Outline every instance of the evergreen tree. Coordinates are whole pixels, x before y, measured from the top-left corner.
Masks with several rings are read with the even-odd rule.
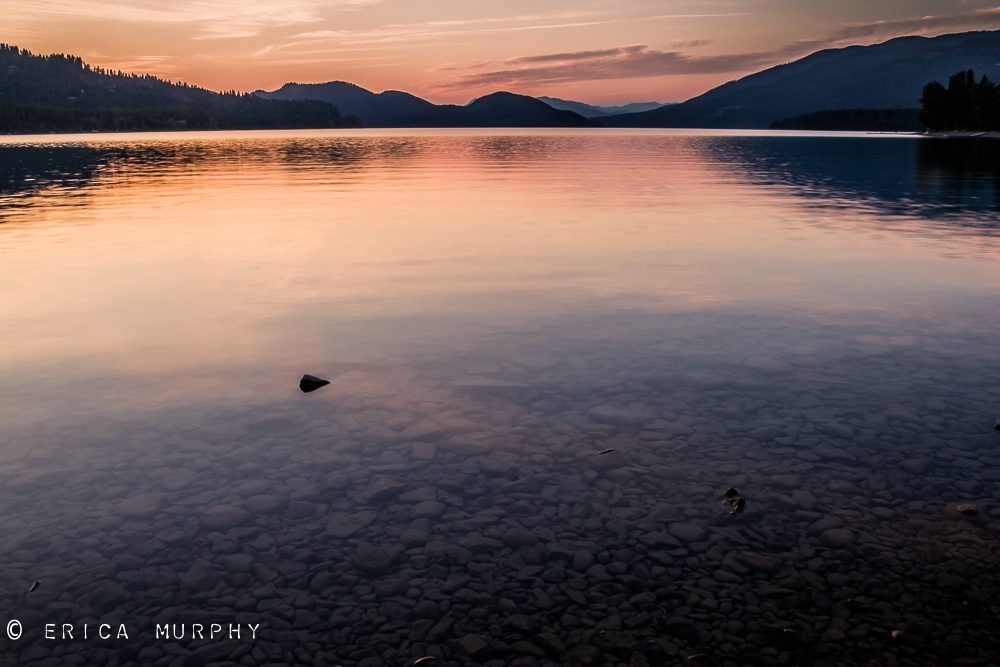
[[[983,130],[991,131],[1000,130],[1000,89],[983,74],[979,83],[974,86],[972,91],[973,107],[973,117],[977,127]]]
[[[935,81],[925,85],[920,100],[921,106],[920,119],[929,129],[937,131],[993,131],[1000,130],[1000,90],[985,74],[977,83],[973,70],[969,69],[955,73],[949,77],[947,88]]]
[[[973,89],[975,85],[975,79],[973,69],[958,72],[950,76],[947,90],[949,129],[957,131],[974,129],[974,118]]]
[[[947,89],[938,81],[933,81],[926,84],[923,89],[922,95],[919,101],[922,105],[919,115],[920,121],[928,128],[934,130],[943,130],[948,124],[948,106]]]

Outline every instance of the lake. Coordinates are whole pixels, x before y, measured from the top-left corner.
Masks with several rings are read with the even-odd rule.
[[[989,665],[999,656],[1000,430],[1000,141],[899,136],[667,130],[417,130],[0,137],[0,525],[4,608],[1,665],[409,665],[428,655],[439,665]],[[303,373],[331,381],[313,393],[299,391]]]

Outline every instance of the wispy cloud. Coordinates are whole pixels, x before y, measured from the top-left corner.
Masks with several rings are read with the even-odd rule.
[[[576,81],[639,78],[661,76],[671,74],[696,74],[719,73],[752,69],[768,62],[773,55],[768,53],[729,54],[694,57],[678,51],[664,51],[652,49],[645,45],[633,45],[617,48],[589,51],[518,57],[504,61],[501,69],[466,74],[437,84],[434,89],[442,91],[489,86],[505,86],[518,87],[545,84],[560,84]]]
[[[956,30],[993,29],[1000,28],[1000,7],[989,7],[968,12],[946,15],[934,15],[859,23],[846,24],[830,36],[829,41],[839,43],[847,40],[888,38],[904,35],[917,35],[938,34],[943,31]]]
[[[466,71],[461,75],[433,84],[433,90],[444,92],[469,88],[505,86],[515,88],[586,81],[655,77],[669,75],[743,73],[785,62],[821,49],[860,43],[870,43],[902,35],[919,34],[939,34],[952,30],[1000,28],[1000,8],[991,7],[953,15],[928,16],[863,23],[847,24],[821,38],[795,41],[767,51],[706,55],[693,55],[687,50],[711,44],[711,40],[694,39],[675,43],[670,50],[657,50],[645,45],[635,45],[606,49],[521,56],[497,62],[486,72],[482,62],[473,63],[463,69],[452,63],[435,71]]]
[[[260,54],[272,54],[279,51],[295,49],[324,42],[333,50],[341,51],[361,47],[378,47],[390,44],[416,45],[428,42],[439,42],[444,39],[474,36],[479,37],[507,33],[551,31],[627,23],[635,23],[673,19],[731,17],[734,13],[692,14],[664,14],[627,18],[611,16],[606,13],[587,9],[521,15],[480,17],[471,19],[435,20],[402,24],[388,24],[372,28],[351,30],[329,29],[301,32],[282,42],[272,44],[261,50]]]
[[[82,20],[97,20],[112,23],[142,23],[153,29],[156,25],[183,24],[191,25],[195,39],[209,39],[254,36],[269,28],[311,24],[323,20],[320,11],[324,6],[314,0],[284,0],[280,3],[264,3],[245,0],[175,0],[170,3],[151,3],[144,0],[127,0],[119,2],[108,0],[36,0],[30,3],[21,3],[5,12],[8,18],[46,20],[56,16],[61,18],[78,17]],[[351,7],[381,2],[383,0],[333,0],[325,6]]]
[[[570,12],[558,12],[534,15],[520,15],[457,20],[438,20],[401,24],[390,24],[364,29],[329,29],[301,32],[290,37],[286,42],[269,45],[269,51],[286,50],[310,43],[325,42],[337,48],[407,42],[412,43],[451,37],[531,30],[554,29],[573,26],[598,25],[609,21],[597,19],[591,11],[582,10]]]
[[[671,42],[670,46],[672,49],[695,48],[705,46],[712,44],[715,40],[709,39],[692,39],[688,40],[676,40]]]

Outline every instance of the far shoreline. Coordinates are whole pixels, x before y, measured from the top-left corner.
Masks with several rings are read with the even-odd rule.
[[[606,132],[611,134],[652,133],[666,133],[744,136],[907,137],[937,139],[999,139],[1000,132],[972,131],[951,132],[933,131],[825,130],[750,128],[648,127],[599,127],[581,128],[553,126],[405,127],[384,127],[319,128],[187,129],[123,130],[72,132],[51,131],[44,133],[0,133],[0,147],[25,143],[36,144],[65,143],[85,143],[93,141],[121,141],[158,138],[168,140],[180,138],[206,138],[222,136],[237,136],[256,137],[270,135],[376,135],[401,136],[437,134],[468,134],[481,135],[494,133],[520,135],[541,133],[548,134],[581,134]]]

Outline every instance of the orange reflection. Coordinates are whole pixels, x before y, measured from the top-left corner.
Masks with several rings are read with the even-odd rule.
[[[444,348],[488,331],[517,329],[574,313],[608,313],[603,325],[614,331],[614,313],[632,309],[666,312],[732,305],[836,316],[849,309],[909,308],[925,299],[929,283],[935,299],[987,290],[999,283],[995,263],[944,259],[924,237],[885,237],[876,233],[878,213],[861,207],[848,211],[811,207],[776,187],[762,186],[705,158],[702,137],[672,132],[490,132],[245,133],[67,140],[96,150],[95,169],[80,206],[79,189],[53,189],[21,212],[17,224],[0,227],[0,274],[8,288],[2,298],[0,366],[17,375],[60,366],[91,367],[91,372],[114,377],[189,375],[215,391],[223,384],[220,368],[250,375],[263,366],[296,375],[305,359],[367,360],[400,354],[418,344]],[[845,215],[875,223],[843,227]],[[179,392],[167,382],[162,392]]]

